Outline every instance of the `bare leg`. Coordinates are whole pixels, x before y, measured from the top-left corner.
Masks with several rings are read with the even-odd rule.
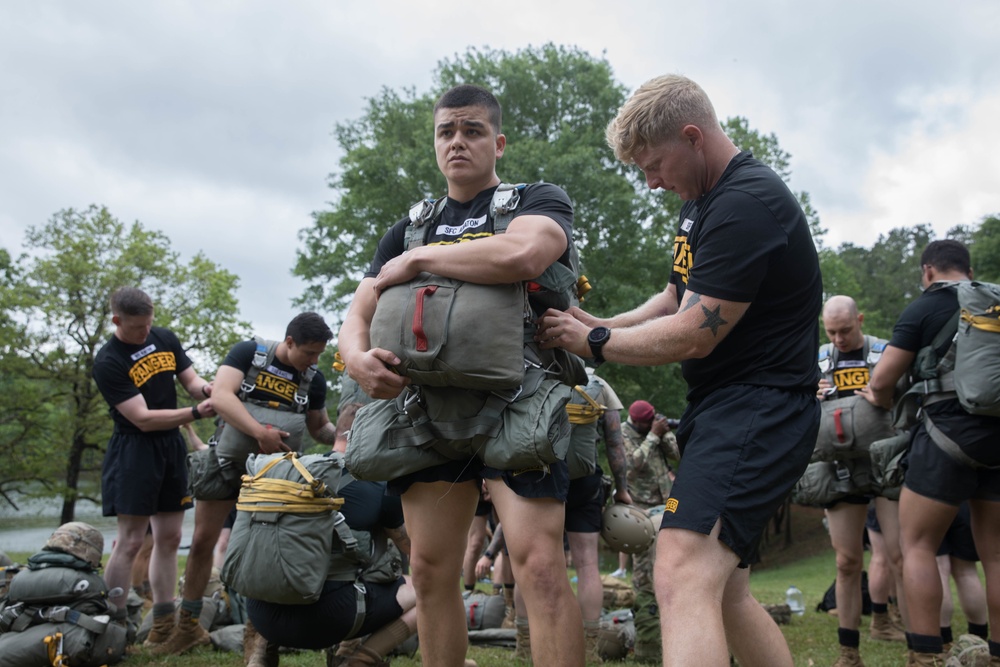
[[[565,518],[564,504],[554,499],[542,498],[529,499],[518,496],[500,480],[487,480],[487,484],[503,528],[513,571],[527,609],[531,632],[532,657],[534,664],[549,667],[583,667],[584,661],[582,618],[566,573],[562,537]]]
[[[899,502],[877,496],[875,500],[877,518],[884,538],[885,552],[893,577],[895,594],[904,625],[908,626],[908,614],[903,583],[903,575],[902,552],[900,544]]]
[[[178,573],[177,554],[181,538],[184,512],[163,512],[150,517],[153,535],[153,547],[150,560],[150,581],[154,603],[170,602],[174,600]]]
[[[214,550],[225,521],[235,504],[236,500],[197,500],[195,508],[195,523],[191,546],[186,565],[183,598],[192,602],[200,600],[203,596],[210,578],[214,559]]]
[[[976,563],[951,556],[949,558],[951,575],[955,582],[960,605],[967,618],[968,622],[975,624],[986,624],[988,620],[988,611],[986,593],[979,577]]]
[[[845,503],[839,503],[827,511],[831,541],[836,554],[837,573],[835,587],[839,627],[848,630],[858,630],[861,616],[862,606],[861,584],[863,565],[863,535],[867,509],[865,505]]]
[[[751,596],[748,588],[749,572],[738,569],[739,557],[718,539],[721,525],[718,521],[709,535],[674,528],[662,529],[658,538],[654,580],[661,621],[664,667],[687,667],[691,665],[722,667],[729,665],[728,644],[743,667],[792,667],[791,656],[784,638],[771,617]]]
[[[402,496],[404,516],[411,543],[411,557],[412,579],[416,596],[416,616],[423,664],[435,667],[463,667],[468,644],[464,605],[457,585],[465,551],[465,540],[475,512],[479,491],[475,482],[456,484],[448,482],[414,483]],[[442,534],[444,526],[449,533]]]
[[[990,638],[994,641],[1000,640],[1000,584],[1000,503],[971,499],[970,504],[973,534],[977,550],[985,573],[987,606],[989,618]]]
[[[936,559],[936,553],[947,529],[957,512],[958,508],[917,494],[905,487],[901,492],[900,507],[901,544],[903,553],[903,579],[908,611],[907,630],[912,633],[929,636],[938,636],[940,632],[940,610],[942,598],[942,587]]]
[[[463,582],[466,589],[472,589],[476,583],[476,574],[475,570],[476,564],[482,554],[487,538],[487,516],[474,516],[468,533],[466,550],[464,556],[462,570]]]
[[[577,596],[582,616],[584,621],[599,621],[603,599],[603,585],[600,578],[598,563],[598,533],[589,533],[569,532],[568,537],[573,560],[576,566],[577,576]]]
[[[150,522],[150,516],[120,515],[117,518],[117,534],[115,544],[105,568],[104,577],[110,591],[120,589],[118,595],[109,596],[109,600],[116,605],[119,609],[124,610],[128,590],[130,585],[132,566],[145,538]]]

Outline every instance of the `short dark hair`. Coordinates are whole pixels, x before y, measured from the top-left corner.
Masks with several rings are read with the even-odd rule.
[[[502,125],[502,110],[499,102],[493,94],[484,88],[469,84],[463,84],[454,87],[444,93],[438,100],[433,110],[435,116],[440,108],[459,108],[473,106],[481,106],[487,110],[490,122],[496,134],[500,134]]]
[[[921,256],[921,265],[929,265],[938,271],[947,272],[958,271],[968,275],[971,270],[970,253],[964,244],[956,240],[947,239],[934,241],[928,244]]]
[[[285,336],[292,338],[296,345],[300,345],[315,342],[328,343],[333,337],[333,333],[322,317],[314,312],[304,312],[294,317],[287,326]]]
[[[110,307],[113,315],[122,316],[147,316],[153,314],[154,308],[151,298],[141,289],[133,287],[122,287],[114,291],[110,299]]]

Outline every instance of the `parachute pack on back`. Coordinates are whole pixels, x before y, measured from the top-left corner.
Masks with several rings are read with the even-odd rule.
[[[945,281],[932,285],[930,291],[954,287],[958,296],[959,309],[930,344],[917,352],[913,371],[915,383],[907,395],[924,395],[923,405],[933,402],[934,396],[954,392],[964,409],[971,414],[994,416],[1000,416],[1000,285],[974,281]],[[937,351],[949,340],[953,341],[946,353],[939,358]]]

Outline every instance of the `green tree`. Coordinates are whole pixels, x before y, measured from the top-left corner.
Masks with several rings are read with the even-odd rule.
[[[85,211],[65,210],[56,214],[46,225],[27,230],[24,246],[31,252],[22,254],[15,270],[3,271],[0,298],[5,345],[0,348],[0,382],[30,393],[24,401],[38,411],[37,415],[19,413],[22,397],[3,390],[0,406],[0,454],[8,461],[29,451],[48,463],[22,469],[5,467],[0,475],[0,489],[25,491],[33,481],[42,482],[63,497],[62,521],[72,520],[80,490],[81,473],[97,469],[111,426],[106,406],[92,378],[94,356],[111,334],[109,296],[117,286],[137,285],[149,293],[157,307],[155,324],[173,329],[194,355],[217,360],[249,330],[249,324],[237,320],[236,277],[198,254],[186,266],[161,232],[147,230],[138,222],[126,227],[104,208],[92,206]],[[53,466],[62,472],[63,483],[53,483]]]
[[[1000,217],[992,215],[984,218],[972,233],[971,238],[970,250],[975,279],[989,282],[1000,283]]]
[[[609,62],[575,48],[549,44],[514,52],[471,48],[463,55],[438,63],[432,90],[419,94],[413,89],[379,91],[360,118],[337,125],[334,133],[345,154],[328,182],[335,193],[332,209],[313,213],[314,224],[299,234],[303,244],[294,270],[308,285],[299,303],[342,315],[382,235],[420,197],[438,197],[447,185],[437,168],[433,148],[433,103],[444,90],[461,83],[479,84],[494,92],[504,108],[503,130],[509,142],[497,170],[501,178],[513,182],[547,181],[565,188],[574,203],[574,239],[581,253],[582,268],[594,288],[582,306],[596,315],[607,316],[635,307],[665,286],[670,273],[677,219],[682,203],[674,193],[650,192],[639,169],[616,161],[605,143],[604,129],[627,98],[627,90],[615,78]],[[649,368],[608,365],[601,371],[625,402],[641,397],[652,401],[665,412],[678,415],[684,404],[684,384],[677,365]],[[788,175],[788,158],[773,135],[762,136],[750,129],[746,120],[737,117],[725,125],[741,144]]]

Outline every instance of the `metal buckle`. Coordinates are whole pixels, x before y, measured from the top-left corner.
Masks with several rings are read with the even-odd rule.
[[[433,211],[434,204],[434,200],[425,199],[411,206],[409,213],[410,222],[415,225],[419,225],[426,221]]]
[[[493,199],[494,209],[494,215],[499,214],[507,213],[515,209],[520,200],[520,194],[518,188],[513,188],[506,190],[496,192]]]

